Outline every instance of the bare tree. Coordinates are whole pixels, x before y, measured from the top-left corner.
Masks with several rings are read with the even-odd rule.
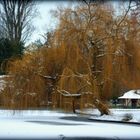
[[[25,1],[19,0],[2,0],[1,3],[1,27],[3,30],[6,37],[10,39],[9,40],[16,42],[18,44],[20,41],[25,42],[26,39],[30,36],[32,31],[33,31],[33,26],[31,24],[31,20],[32,20],[35,13],[35,3],[31,0],[23,0]]]

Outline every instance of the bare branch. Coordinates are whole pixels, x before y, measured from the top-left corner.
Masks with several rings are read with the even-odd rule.
[[[77,97],[82,95],[80,94],[72,94],[65,90],[57,90],[58,92],[64,96],[71,97]]]

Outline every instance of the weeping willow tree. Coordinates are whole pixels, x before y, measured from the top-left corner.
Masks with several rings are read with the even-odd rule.
[[[60,75],[63,67],[64,59],[64,53],[62,48],[49,48],[45,46],[42,48],[33,52],[29,52],[24,55],[21,59],[12,60],[12,58],[7,65],[7,71],[10,76],[11,74],[10,79],[6,80],[6,87],[3,92],[3,103],[4,107],[7,107],[13,109],[20,109],[35,108],[42,107],[42,105],[48,106],[52,99],[52,95],[51,95],[54,91],[57,85],[58,78],[57,75]]]
[[[139,10],[138,13],[132,12],[131,15],[130,20],[125,22],[128,24],[127,29],[128,31],[125,38],[123,38],[124,42],[124,46],[123,47],[125,54],[122,59],[123,65],[121,65],[122,72],[121,75],[121,80],[127,88],[128,89],[139,89],[140,87],[140,76],[139,78],[140,72],[140,65],[139,61],[140,57],[140,51],[139,49],[140,45],[139,40],[140,42],[139,35],[140,31],[139,22]],[[128,29],[129,27],[129,31]]]
[[[41,98],[45,90],[44,87],[44,82],[40,76],[36,74],[36,70],[39,66],[39,61],[37,56],[35,55],[37,54],[32,55],[30,54],[26,54],[22,59],[18,60],[10,60],[8,65],[7,63],[7,65],[10,77],[6,82],[6,87],[3,92],[3,98],[4,106],[9,108],[16,109],[24,109],[29,107],[39,107],[41,100]],[[43,88],[40,88],[41,87]]]
[[[92,104],[98,108],[101,112],[101,114],[109,114],[108,109],[102,101],[106,101],[106,98],[108,98],[111,87],[111,82],[110,82],[112,70],[112,62],[113,58],[112,56],[114,49],[112,45],[113,40],[108,32],[110,33],[113,19],[112,11],[102,5],[97,5],[93,3],[91,4],[77,7],[75,11],[71,9],[60,10],[56,15],[59,17],[60,23],[56,32],[55,31],[56,40],[61,47],[61,43],[65,46],[66,54],[66,59],[65,63],[66,67],[63,72],[64,73],[60,79],[59,84],[60,82],[60,90],[63,90],[62,95],[64,92],[76,94],[80,94],[86,92],[90,92],[92,95]],[[108,26],[109,31],[104,30]],[[70,87],[66,86],[67,82]],[[81,88],[81,93],[78,92]],[[73,96],[75,95],[70,95]]]

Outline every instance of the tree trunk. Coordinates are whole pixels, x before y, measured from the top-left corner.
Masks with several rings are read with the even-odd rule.
[[[72,107],[73,113],[76,113],[75,108],[75,99],[73,99],[72,102]]]
[[[102,117],[102,115],[109,115],[110,113],[110,112],[107,106],[100,101],[99,99],[95,98],[93,98],[93,102],[94,104],[100,112]]]

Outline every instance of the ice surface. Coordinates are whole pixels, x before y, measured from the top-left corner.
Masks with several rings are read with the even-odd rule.
[[[134,138],[140,137],[140,132],[139,134],[140,126],[130,125],[121,124],[109,123],[98,122],[86,121],[88,122],[81,120],[77,121],[73,120],[63,119],[66,117],[78,117],[79,115],[72,114],[68,113],[64,113],[53,111],[37,110],[19,111],[21,112],[16,111],[15,114],[13,111],[7,110],[0,110],[0,138],[57,138],[65,136],[66,137],[86,136],[91,137],[95,136],[100,137],[98,136],[107,137],[118,137],[125,138],[126,136],[133,139]],[[120,116],[128,112],[133,114],[134,118],[135,119],[139,118],[140,114],[140,110],[116,110],[112,109],[112,115],[99,117],[98,118],[110,119],[111,117],[115,119],[120,119]],[[97,110],[92,110],[94,114],[95,113],[98,117],[99,114]],[[86,112],[91,111],[90,109]],[[62,125],[57,125],[60,124]]]

